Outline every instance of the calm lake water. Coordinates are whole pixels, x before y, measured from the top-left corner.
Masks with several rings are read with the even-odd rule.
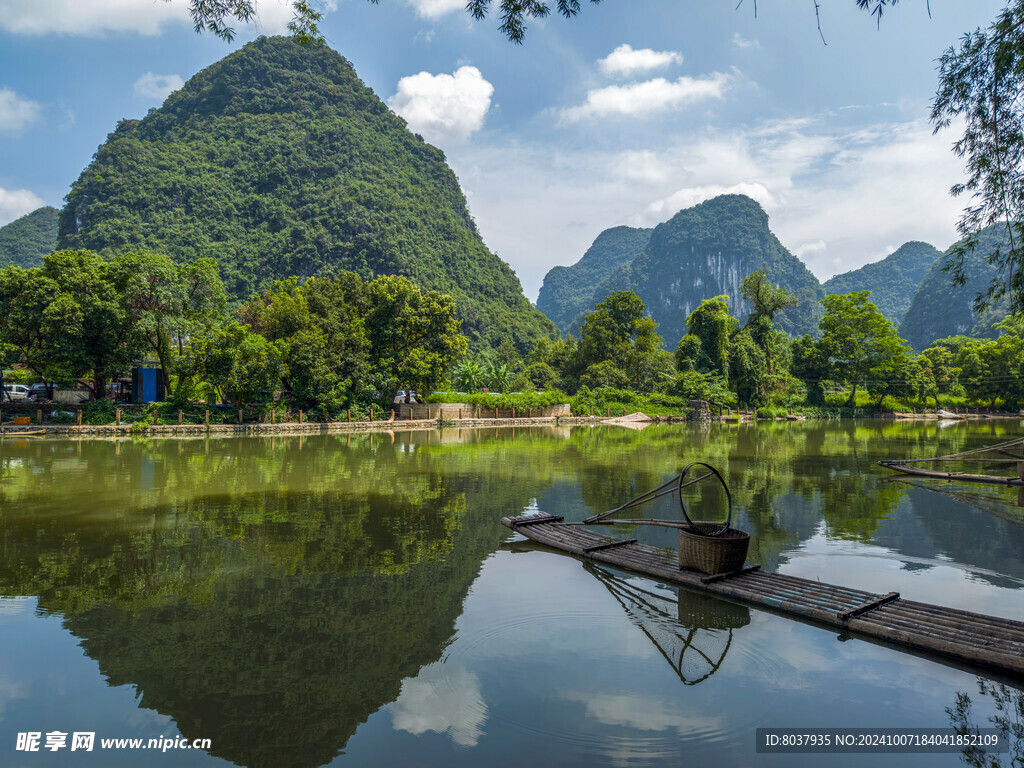
[[[971,720],[984,727],[995,706],[976,674],[749,608],[693,594],[538,548],[500,526],[499,518],[538,509],[575,520],[612,507],[668,478],[690,460],[706,460],[721,470],[734,494],[734,523],[752,534],[750,561],[770,570],[1013,618],[1024,618],[1024,517],[1015,490],[898,481],[874,463],[883,458],[938,455],[1024,435],[1017,420],[953,425],[872,421],[697,427],[518,429],[275,438],[0,441],[0,766],[401,766],[632,766],[863,765],[864,756],[756,755],[756,727],[948,726],[959,691],[971,695]],[[17,751],[18,733],[95,732],[94,750]],[[101,738],[211,739],[209,751],[102,749]],[[879,765],[962,765],[959,755],[872,755]],[[710,491],[691,497],[693,516],[721,517],[720,498]],[[620,529],[649,543],[673,545],[670,531]],[[646,515],[679,517],[667,500]]]

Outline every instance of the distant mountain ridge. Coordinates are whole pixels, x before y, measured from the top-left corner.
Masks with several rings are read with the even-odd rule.
[[[57,245],[59,210],[48,206],[38,209],[0,228],[0,267],[13,266],[28,268],[40,265],[43,256],[53,251]]]
[[[1005,225],[993,224],[981,231],[976,250],[966,258],[964,272],[969,277],[964,285],[953,285],[952,274],[944,270],[950,255],[950,248],[931,267],[917,291],[899,327],[899,335],[908,340],[916,350],[921,351],[937,339],[959,334],[993,339],[998,333],[991,327],[1007,316],[1008,304],[1005,300],[998,302],[981,316],[974,311],[973,304],[977,295],[985,293],[998,271],[987,260],[986,256],[999,248],[1008,248]]]
[[[618,270],[633,261],[642,251],[649,241],[653,229],[618,226],[601,232],[581,259],[571,266],[556,266],[547,273],[539,293],[536,307],[550,318],[563,333],[569,330],[575,320],[582,314],[593,310],[594,288]]]
[[[740,282],[749,274],[764,266],[771,281],[794,292],[800,303],[778,315],[780,326],[792,335],[815,334],[822,310],[817,301],[825,295],[818,280],[797,257],[789,252],[769,229],[767,215],[757,202],[743,195],[723,195],[677,213],[670,220],[655,227],[645,247],[633,260],[621,266],[597,285],[584,311],[592,310],[594,305],[616,290],[632,290],[644,301],[651,317],[657,322],[666,347],[672,350],[686,331],[686,318],[705,299],[720,295],[728,296],[731,313],[744,321],[752,308],[740,293]],[[549,316],[565,317],[564,305],[549,308]]]
[[[911,304],[914,296],[929,271],[943,254],[931,244],[918,241],[906,242],[890,255],[881,260],[831,278],[822,285],[826,294],[842,294],[858,291],[868,290],[872,291],[870,299],[882,314],[898,327]]]
[[[348,61],[326,46],[302,46],[285,37],[259,38],[198,73],[142,120],[122,120],[72,187],[60,220],[60,247],[86,248],[107,254],[133,249],[151,249],[185,262],[207,255],[217,259],[230,294],[239,301],[281,279],[352,270],[367,278],[383,274],[405,275],[421,287],[453,295],[462,329],[474,346],[496,345],[507,335],[524,351],[535,336],[554,334],[554,326],[526,299],[514,271],[485,246],[468,211],[462,191],[442,152],[416,136],[358,77]]]

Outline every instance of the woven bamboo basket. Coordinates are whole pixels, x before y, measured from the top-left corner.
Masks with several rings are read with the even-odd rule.
[[[678,557],[680,567],[696,570],[709,575],[731,572],[741,569],[745,562],[750,540],[749,533],[729,527],[722,531],[722,523],[713,522],[693,521],[690,528],[678,528]]]

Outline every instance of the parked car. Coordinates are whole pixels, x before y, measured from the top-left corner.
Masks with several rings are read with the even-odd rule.
[[[418,392],[410,390],[399,390],[396,394],[393,400],[393,404],[404,403],[416,403],[420,402],[420,395]]]
[[[29,399],[30,391],[29,387],[19,384],[11,384],[4,387],[6,393],[10,400],[15,401],[24,401]]]
[[[49,385],[42,383],[36,383],[28,386],[29,391],[28,400],[46,401],[51,399],[50,390],[54,389],[53,385]]]

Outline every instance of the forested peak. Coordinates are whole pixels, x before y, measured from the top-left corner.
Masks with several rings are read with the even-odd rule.
[[[986,227],[979,232],[975,249],[966,255],[963,267],[968,279],[961,285],[954,284],[953,274],[945,269],[959,243],[953,245],[933,263],[920,285],[899,327],[900,335],[905,338],[918,350],[924,349],[937,339],[949,336],[966,334],[983,337],[994,337],[998,332],[992,327],[1006,315],[1008,308],[1005,302],[999,301],[981,316],[973,310],[975,301],[999,275],[998,270],[988,261],[988,256],[998,250],[1005,252],[1008,247],[1006,224],[996,223]]]
[[[656,249],[666,240],[671,243],[683,232],[695,248],[707,241],[740,245],[750,238],[762,239],[771,236],[767,214],[758,202],[748,196],[739,194],[728,194],[719,196],[678,212],[672,218],[655,228],[650,240],[650,247]]]
[[[475,346],[497,346],[507,337],[525,351],[535,336],[552,334],[555,328],[527,301],[513,270],[485,247],[467,208],[465,198],[441,151],[423,141],[364,84],[344,57],[325,46],[302,46],[284,37],[258,39],[195,75],[141,121],[122,121],[72,187],[60,219],[59,247],[91,250],[108,257],[131,250],[164,254],[181,263],[208,256],[217,260],[230,297],[240,301],[269,288],[278,280],[353,271],[366,280],[382,275],[402,275],[424,289],[453,296],[463,331]]]
[[[919,241],[909,241],[881,260],[867,264],[857,269],[834,276],[823,284],[827,294],[843,294],[855,291],[872,290],[871,300],[890,321],[897,325],[901,323],[918,288],[931,268],[941,258],[941,253],[932,245]]]
[[[166,116],[189,114],[236,115],[331,111],[336,110],[386,112],[387,108],[360,80],[349,62],[337,52],[325,45],[303,46],[286,37],[261,37],[196,74],[180,89],[171,94],[160,111]]]
[[[577,264],[587,266],[612,259],[619,255],[623,243],[628,243],[637,247],[637,251],[642,250],[653,230],[649,228],[636,228],[623,225],[603,230],[595,239],[590,247]]]
[[[751,197],[741,194],[725,194],[713,198],[686,209],[680,211],[665,224],[707,217],[713,217],[720,221],[731,218],[755,218],[767,228],[768,218],[767,214],[759,203]]]
[[[52,251],[56,247],[59,212],[54,207],[45,206],[15,220],[0,228],[0,268],[11,265],[23,267],[31,267],[38,266],[43,255]]]

